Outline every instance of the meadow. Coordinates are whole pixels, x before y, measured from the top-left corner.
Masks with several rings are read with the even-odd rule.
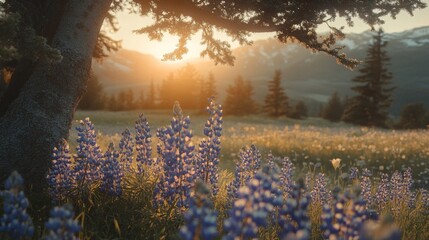
[[[233,173],[235,164],[238,159],[240,149],[254,144],[265,157],[270,152],[277,157],[288,157],[303,175],[308,170],[320,165],[319,171],[334,172],[330,160],[337,158],[341,159],[342,168],[347,169],[353,166],[361,168],[366,167],[376,172],[393,172],[397,170],[404,170],[408,167],[412,168],[415,181],[415,187],[429,187],[429,129],[423,130],[403,130],[405,131],[366,128],[343,123],[334,123],[318,118],[310,118],[299,120],[284,117],[276,118],[271,118],[261,115],[252,115],[248,116],[224,116],[221,144],[220,167]],[[122,133],[126,128],[132,130],[139,114],[144,113],[153,132],[157,129],[170,124],[172,110],[150,110],[142,112],[138,111],[112,112],[100,111],[78,111],[75,116],[76,121],[71,133],[71,139],[77,139],[75,128],[80,120],[89,117],[95,125],[98,132],[98,142],[105,150],[110,142],[118,144]],[[204,112],[190,111],[184,110],[184,115],[189,115],[196,144],[204,137],[203,129],[209,115]],[[156,147],[157,139],[153,138],[153,147]],[[75,148],[75,142],[71,141],[71,149]]]
[[[182,110],[176,105],[173,111],[156,110],[140,112],[97,112],[77,111],[68,143],[63,141],[53,152],[51,168],[47,177],[49,190],[46,198],[32,195],[25,196],[22,190],[23,179],[16,173],[12,174],[0,195],[4,207],[0,220],[0,239],[7,239],[251,239],[429,239],[429,233],[429,147],[428,130],[402,131],[364,128],[312,118],[297,120],[282,118],[273,119],[258,115],[241,117],[223,116],[219,106],[212,102],[207,110],[211,114]]]

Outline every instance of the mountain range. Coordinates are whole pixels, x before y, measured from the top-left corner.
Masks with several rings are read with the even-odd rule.
[[[359,66],[353,71],[337,64],[334,58],[323,53],[314,53],[298,44],[293,43],[283,44],[274,39],[256,40],[251,46],[243,46],[233,49],[233,54],[236,58],[234,66],[216,65],[209,59],[197,59],[186,62],[173,63],[161,61],[150,55],[125,49],[115,52],[100,62],[94,62],[93,69],[95,73],[107,92],[111,93],[130,88],[136,91],[147,90],[151,80],[157,85],[171,73],[188,64],[194,65],[197,70],[204,69],[200,74],[206,77],[210,71],[216,79],[220,99],[223,99],[225,90],[230,83],[239,75],[251,81],[255,89],[255,99],[261,104],[267,91],[267,83],[274,75],[275,70],[280,70],[282,74],[282,84],[288,96],[295,100],[303,100],[314,105],[326,103],[332,93],[336,91],[343,97],[350,97],[356,94],[349,89],[354,85],[351,79],[359,74]],[[422,102],[429,108],[429,26],[396,33],[386,33],[384,40],[388,41],[387,50],[390,60],[389,70],[393,73],[394,101],[390,110],[392,114],[397,115],[404,106],[409,103]],[[350,33],[338,43],[345,46],[344,52],[350,57],[363,60],[369,45],[375,32],[367,31],[359,34]]]

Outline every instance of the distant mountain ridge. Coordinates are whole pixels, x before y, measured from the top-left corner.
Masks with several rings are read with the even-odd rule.
[[[202,59],[189,62],[199,70],[204,69],[201,75],[206,76],[211,71],[215,76],[220,97],[223,98],[226,87],[239,75],[252,82],[255,89],[255,97],[258,102],[262,102],[267,90],[267,81],[273,77],[274,71],[278,69],[282,71],[283,85],[288,96],[293,99],[324,103],[335,90],[342,96],[351,96],[355,94],[349,89],[353,84],[351,79],[358,74],[358,70],[351,71],[337,64],[334,58],[322,53],[314,53],[297,44],[283,44],[274,39],[256,40],[252,46],[242,46],[233,50],[236,60],[234,66],[215,66],[211,60]],[[391,112],[395,114],[399,113],[404,104],[415,102],[423,102],[429,109],[429,26],[396,33],[385,34],[385,39],[388,43],[387,50],[391,59],[389,68],[394,77],[393,81],[396,88]],[[94,70],[108,92],[113,92],[119,89],[130,88],[137,90],[147,88],[152,80],[156,83],[161,81],[170,73],[184,65],[159,61],[152,56],[129,50],[121,49],[99,63],[95,62]],[[359,34],[352,33],[339,43],[345,45],[345,51],[349,57],[364,60],[368,45],[372,39],[374,32],[367,31]]]

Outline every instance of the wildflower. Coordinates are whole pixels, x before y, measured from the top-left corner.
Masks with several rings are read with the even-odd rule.
[[[58,147],[55,147],[52,154],[52,165],[48,172],[47,177],[49,188],[49,193],[52,198],[54,203],[57,203],[65,199],[68,193],[72,188],[74,184],[74,178],[71,165],[71,157],[69,147],[66,141],[64,139],[59,143]]]
[[[3,216],[0,217],[0,233],[4,232],[12,239],[31,238],[34,233],[34,229],[32,221],[26,210],[29,206],[29,202],[27,198],[26,198],[22,189],[24,182],[23,178],[15,170],[7,179],[5,183],[5,190],[0,192],[0,195],[3,199]]]
[[[74,213],[71,205],[66,205],[62,207],[54,207],[50,212],[50,216],[49,220],[45,224],[46,230],[48,231],[48,235],[43,238],[45,240],[55,240],[59,239],[74,240],[78,240],[78,237],[76,237],[76,233],[80,232],[80,226],[78,222],[74,218]]]
[[[80,186],[86,186],[93,183],[100,178],[100,163],[102,158],[102,154],[100,149],[96,141],[96,133],[93,125],[89,118],[84,118],[86,120],[80,121],[80,125],[76,128],[78,132],[78,140],[77,138],[78,145],[76,149],[77,153],[75,157],[76,164],[74,169],[76,180]]]
[[[331,160],[330,159],[332,166],[333,164],[334,169],[337,170],[340,166],[341,160],[340,158],[336,158]]]
[[[171,121],[171,125],[159,131],[159,134],[162,146],[161,159],[164,161],[163,166],[164,174],[155,189],[156,201],[157,202],[167,201],[167,203],[172,204],[177,201],[177,208],[188,207],[190,195],[192,189],[195,177],[195,171],[192,165],[194,158],[194,146],[191,141],[192,137],[192,133],[189,129],[190,122],[190,118],[183,116],[182,111],[178,102],[176,102],[173,109],[174,116]]]
[[[372,189],[372,183],[370,178],[371,174],[371,172],[366,168],[364,168],[362,172],[361,180],[360,185],[361,189],[361,193],[362,197],[366,203],[366,206],[370,206],[373,204]]]
[[[331,199],[331,193],[327,188],[327,180],[325,177],[324,173],[319,173],[316,177],[315,182],[313,186],[313,188],[310,194],[311,194],[311,199],[313,203],[319,203],[323,206],[325,204],[329,204]]]
[[[240,187],[245,185],[256,173],[260,168],[261,159],[261,155],[258,149],[253,145],[249,148],[243,148],[240,152],[240,157],[239,161],[236,165],[235,176],[234,180],[227,186],[227,190],[229,199],[231,200],[235,198],[238,190]]]
[[[226,219],[224,223],[224,230],[228,233],[222,238],[226,240],[235,239],[241,235],[244,239],[252,239],[257,237],[259,227],[265,226],[268,224],[267,217],[271,215],[275,209],[281,206],[282,202],[279,186],[278,170],[271,170],[266,166],[242,187],[238,190],[236,198],[230,211],[229,218]]]
[[[297,184],[292,185],[291,197],[287,199],[285,204],[280,208],[279,213],[278,223],[281,229],[279,233],[280,239],[297,239],[306,240],[310,239],[311,228],[311,224],[308,215],[308,208],[310,201],[310,195],[305,192],[305,186],[304,182],[301,178]]]
[[[209,112],[210,116],[205,125],[204,130],[204,135],[208,138],[202,140],[199,146],[199,149],[195,164],[196,168],[196,173],[199,178],[203,180],[206,184],[210,184],[214,195],[216,195],[218,191],[218,167],[221,148],[220,145],[220,140],[222,128],[223,119],[222,118],[222,105],[215,105],[213,98],[209,98],[209,105],[206,110]]]
[[[213,210],[213,204],[209,198],[210,192],[209,188],[202,182],[197,181],[195,185],[195,195],[190,201],[190,205],[188,210],[184,216],[185,225],[181,227],[180,231],[180,235],[183,239],[187,240],[200,239],[206,239],[208,240],[216,238],[218,234],[217,229],[217,212]]]
[[[294,183],[292,179],[293,171],[293,165],[289,158],[285,157],[284,157],[282,162],[281,175],[280,177],[281,185],[284,195],[285,200],[286,199],[290,196],[292,191],[292,187]]]
[[[122,191],[121,183],[122,181],[123,173],[121,169],[117,160],[118,154],[113,147],[113,143],[110,143],[109,147],[104,156],[105,159],[103,163],[102,170],[103,175],[101,184],[100,189],[108,194],[113,196],[117,196],[121,195]]]
[[[138,170],[139,173],[142,173],[143,171],[142,165],[147,165],[151,166],[153,163],[151,156],[152,155],[151,138],[150,128],[148,122],[146,118],[143,114],[141,114],[138,119],[135,123],[135,128],[136,134],[135,138],[136,142],[136,148],[137,156],[136,158]]]
[[[130,172],[133,159],[133,147],[134,147],[130,132],[128,129],[124,129],[126,130],[120,135],[122,135],[121,139],[119,143],[119,160],[121,164],[121,170],[125,172]]]

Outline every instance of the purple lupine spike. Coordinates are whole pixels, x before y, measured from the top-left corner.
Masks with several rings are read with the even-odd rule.
[[[240,187],[245,185],[249,180],[253,178],[256,173],[260,168],[261,164],[261,155],[259,151],[253,144],[250,148],[245,148],[241,149],[239,156],[240,156],[238,163],[236,164],[235,177],[233,181],[227,186],[227,190],[229,199],[232,200],[236,198],[237,191]]]
[[[216,105],[213,98],[209,98],[209,105],[206,109],[210,115],[205,125],[204,130],[204,134],[208,139],[203,139],[199,145],[199,150],[196,159],[195,168],[196,166],[196,174],[201,180],[207,184],[210,184],[213,194],[216,195],[218,191],[218,167],[221,149],[220,144],[220,140],[222,128],[223,119],[222,118],[222,105]]]
[[[88,186],[101,178],[100,170],[101,164],[102,154],[96,139],[96,132],[94,126],[91,122],[89,118],[85,118],[85,120],[80,120],[80,125],[76,128],[78,132],[78,140],[77,138],[78,145],[76,149],[77,153],[75,157],[75,163],[74,174],[78,185],[83,186]]]
[[[310,201],[310,195],[306,193],[304,181],[300,179],[297,184],[293,184],[291,194],[282,207],[279,211],[278,223],[281,229],[279,235],[280,239],[295,239],[306,240],[310,239],[311,229],[311,224],[308,215],[308,208]]]
[[[165,201],[169,204],[176,203],[179,209],[188,206],[191,191],[195,178],[195,169],[193,168],[194,154],[194,146],[192,143],[192,133],[189,128],[190,124],[190,118],[183,116],[179,103],[176,102],[173,109],[174,118],[171,121],[171,125],[157,132],[162,142],[160,150],[163,169],[163,174],[155,189],[155,202],[159,203]]]
[[[313,187],[313,188],[310,194],[311,196],[311,201],[314,203],[318,203],[322,205],[322,206],[326,204],[330,204],[331,200],[331,192],[327,188],[328,183],[324,173],[319,173],[316,177]]]
[[[143,172],[143,165],[151,166],[153,164],[153,160],[151,156],[152,154],[152,149],[151,142],[152,144],[150,129],[148,122],[146,118],[143,114],[141,114],[135,124],[136,136],[135,135],[137,156],[136,158],[138,170],[139,174]]]
[[[282,194],[279,186],[280,182],[279,177],[279,171],[275,169],[271,170],[267,165],[260,171],[254,177],[238,190],[237,197],[233,203],[229,216],[224,223],[224,229],[227,234],[222,239],[226,240],[239,238],[246,239],[252,239],[257,237],[259,227],[267,226],[268,222],[268,216],[272,215],[274,210],[282,205]]]
[[[190,205],[188,211],[184,215],[184,220],[185,224],[180,229],[180,235],[184,240],[205,239],[210,240],[216,238],[218,234],[217,227],[217,212],[213,210],[214,206],[210,198],[210,189],[202,182],[198,180],[195,185],[195,195],[191,198]]]
[[[53,150],[52,157],[52,163],[51,167],[48,172],[47,177],[48,184],[49,188],[49,193],[54,203],[58,203],[64,200],[68,195],[75,183],[75,181],[72,170],[71,157],[69,146],[66,140],[63,139]]]
[[[76,240],[80,239],[76,235],[80,230],[81,228],[78,222],[74,218],[74,214],[72,205],[66,205],[61,207],[54,207],[50,212],[50,217],[46,223],[45,222],[45,227],[48,233],[42,240],[56,240],[61,239],[72,240]]]
[[[32,220],[26,211],[29,205],[29,202],[24,193],[22,189],[23,189],[24,180],[15,170],[7,179],[5,183],[5,190],[0,192],[0,197],[3,198],[3,216],[0,216],[0,237],[4,232],[11,239],[28,239],[32,237],[34,233],[34,229],[33,225]]]
[[[372,187],[372,183],[370,178],[372,174],[371,173],[367,168],[364,168],[362,171],[361,180],[360,184],[362,197],[365,201],[367,206],[369,207],[373,205]]]
[[[358,179],[359,173],[359,171],[357,167],[351,167],[349,170],[349,179],[353,181],[354,180]]]
[[[392,198],[391,193],[391,188],[388,174],[384,173],[381,173],[381,179],[379,184],[377,187],[377,191],[375,197],[375,201],[379,209],[382,210],[384,209],[386,205],[391,199]]]
[[[334,209],[331,209],[327,204],[323,208],[321,229],[323,232],[323,239],[359,239],[360,232],[365,222],[369,219],[364,200],[358,194],[356,195],[347,191],[343,194],[336,193],[334,196]]]
[[[103,175],[102,180],[100,187],[100,190],[107,193],[109,195],[113,196],[117,196],[121,195],[122,191],[121,183],[122,181],[123,173],[121,170],[118,160],[118,153],[114,150],[113,143],[110,143],[108,149],[104,155],[104,161],[102,167],[102,171]]]
[[[127,173],[131,172],[131,165],[133,161],[133,152],[134,146],[131,135],[130,131],[128,129],[124,129],[126,130],[120,135],[122,135],[121,139],[119,143],[119,159],[121,167],[122,170]]]
[[[285,157],[284,157],[282,161],[281,175],[280,178],[282,184],[281,185],[283,191],[283,195],[286,200],[291,194],[292,190],[292,185],[295,184],[292,178],[293,172],[293,165],[289,158]]]

